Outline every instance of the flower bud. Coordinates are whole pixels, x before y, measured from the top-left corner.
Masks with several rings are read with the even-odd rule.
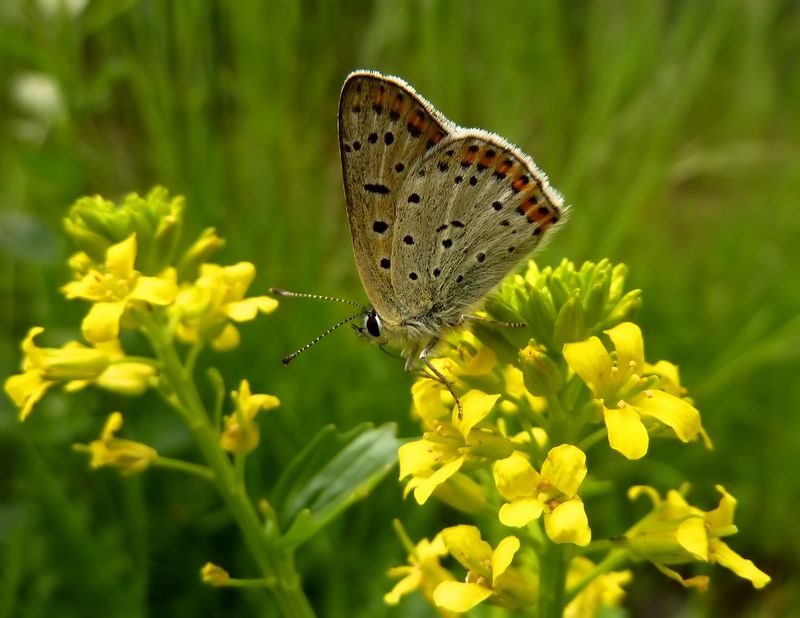
[[[526,389],[533,395],[544,396],[556,393],[563,384],[563,374],[557,362],[548,355],[546,349],[531,342],[528,346],[521,350],[519,354],[520,364]]]
[[[580,290],[575,289],[570,296],[560,309],[555,321],[553,328],[553,338],[556,349],[560,349],[564,343],[579,341],[585,337],[585,330],[583,313],[583,309],[580,298]]]
[[[230,579],[229,573],[221,567],[210,562],[203,566],[200,572],[201,578],[204,583],[217,587],[226,585]]]
[[[180,280],[195,279],[197,276],[200,264],[207,262],[213,253],[224,246],[224,240],[217,235],[215,228],[210,228],[205,229],[189,248],[185,251],[178,265],[178,271]]]

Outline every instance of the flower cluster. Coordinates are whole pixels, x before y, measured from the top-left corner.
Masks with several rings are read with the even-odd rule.
[[[119,205],[99,197],[78,199],[65,220],[66,230],[79,249],[68,261],[73,278],[60,289],[67,298],[89,302],[80,330],[85,341],[70,341],[58,347],[42,347],[39,341],[47,336],[42,326],[32,327],[22,342],[22,371],[5,379],[5,390],[19,410],[19,420],[25,420],[50,389],[60,385],[69,393],[91,385],[122,395],[135,396],[153,388],[178,412],[194,433],[209,466],[166,457],[145,443],[119,437],[125,419],[120,412],[111,412],[98,438],[74,447],[88,455],[90,468],[114,467],[127,477],[155,466],[171,468],[215,482],[240,521],[256,515],[242,491],[243,458],[259,444],[260,435],[256,414],[280,405],[276,396],[253,393],[246,379],[233,394],[233,410],[222,417],[222,379],[216,371],[217,410],[207,411],[195,389],[192,372],[196,357],[205,346],[226,351],[239,344],[239,333],[235,325],[276,309],[277,300],[264,296],[246,296],[255,275],[255,267],[246,261],[227,267],[209,261],[213,252],[224,245],[213,229],[205,229],[196,240],[181,252],[179,239],[184,209],[183,198],[172,198],[163,188],[156,188],[144,197],[129,194]],[[209,563],[202,573],[203,580],[214,585],[245,585],[248,580],[232,580],[224,570]],[[129,342],[143,348],[143,340],[150,344],[151,356],[131,356],[124,351]],[[257,529],[260,521],[245,524]],[[256,579],[256,585],[263,586],[265,579]]]
[[[163,188],[156,188],[145,197],[129,194],[119,206],[100,197],[78,199],[65,220],[65,228],[80,250],[68,259],[73,278],[61,290],[67,298],[87,301],[91,304],[81,324],[81,333],[89,345],[73,340],[58,348],[40,348],[35,341],[46,330],[41,326],[32,327],[22,343],[22,373],[7,378],[4,388],[18,408],[21,421],[26,419],[37,402],[54,386],[61,385],[71,392],[91,384],[122,395],[138,395],[159,383],[159,359],[127,356],[119,339],[123,330],[140,331],[150,338],[156,328],[197,347],[209,344],[216,349],[229,349],[239,344],[238,332],[232,323],[253,320],[259,312],[268,313],[276,308],[277,300],[266,296],[246,297],[247,290],[255,275],[255,266],[246,262],[227,267],[205,262],[223,243],[213,230],[208,229],[182,254],[178,254],[178,232],[182,224],[183,198],[171,198]]]
[[[462,613],[483,602],[514,609],[537,607],[541,616],[569,615],[592,616],[604,606],[618,604],[633,573],[624,564],[645,559],[683,585],[703,588],[708,581],[702,577],[683,577],[672,567],[698,562],[719,563],[761,588],[770,578],[719,540],[733,532],[733,498],[719,486],[723,498],[718,508],[708,513],[688,504],[678,491],[669,491],[665,501],[652,488],[632,487],[630,496],[651,495],[654,509],[627,530],[603,530],[604,540],[592,526],[584,500],[608,496],[614,485],[604,474],[613,459],[639,460],[647,455],[652,439],[698,442],[710,449],[712,445],[702,426],[699,413],[681,385],[677,367],[666,361],[647,363],[642,331],[632,320],[640,304],[639,290],[625,292],[626,268],[603,261],[576,267],[566,260],[556,268],[539,269],[532,261],[525,272],[507,278],[484,305],[488,320],[476,322],[470,332],[453,332],[432,363],[455,388],[464,414],[460,416],[450,391],[438,381],[423,375],[413,386],[413,413],[422,425],[422,436],[399,449],[400,479],[420,505],[435,497],[479,522],[447,528],[428,541],[409,547],[409,566],[391,570],[390,576],[405,575],[385,600],[392,604],[417,587],[442,614]],[[466,576],[454,574],[442,563],[449,555],[466,570]],[[587,551],[606,551],[606,557],[596,564],[583,555]],[[482,532],[500,539],[494,547],[481,538]],[[521,322],[526,328],[506,328],[496,322]]]

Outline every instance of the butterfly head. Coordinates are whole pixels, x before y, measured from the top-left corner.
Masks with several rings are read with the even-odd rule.
[[[363,314],[361,325],[353,324],[351,325],[360,336],[369,341],[378,345],[382,345],[388,341],[387,333],[382,320],[375,309],[371,307]]]

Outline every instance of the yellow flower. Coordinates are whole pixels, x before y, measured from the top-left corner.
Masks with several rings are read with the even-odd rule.
[[[150,277],[142,275],[134,269],[137,253],[137,243],[135,234],[125,240],[109,247],[106,252],[106,260],[101,270],[92,269],[78,280],[66,284],[63,288],[66,298],[82,298],[94,303],[82,323],[82,331],[85,338],[92,343],[104,342],[118,338],[120,322],[127,308],[138,305],[146,307],[152,305],[162,306],[170,304],[178,293],[174,272],[168,271],[161,277]]]
[[[433,596],[435,588],[444,581],[454,581],[455,579],[451,573],[440,565],[440,559],[448,553],[441,534],[438,534],[433,540],[423,539],[418,543],[408,557],[408,564],[403,566],[391,568],[388,573],[391,578],[401,578],[390,592],[384,596],[384,601],[391,606],[399,603],[401,597],[416,589],[420,590],[424,597],[433,603]]]
[[[525,457],[516,452],[509,457],[495,463],[493,469],[494,478],[498,491],[508,502],[499,509],[499,520],[506,526],[523,527],[544,513],[545,529],[550,539],[557,543],[573,543],[580,546],[586,546],[591,540],[591,532],[582,502],[576,493],[587,472],[584,453],[574,445],[562,444],[551,449],[542,467],[541,474],[537,472]]]
[[[231,393],[235,404],[235,411],[224,418],[224,427],[220,440],[220,444],[225,450],[237,454],[245,454],[250,452],[258,446],[260,435],[259,428],[255,421],[255,417],[260,410],[266,410],[276,408],[280,403],[277,397],[265,394],[251,394],[250,386],[248,380],[242,380],[239,390]]]
[[[255,267],[250,262],[241,262],[236,265],[225,267],[214,264],[203,264],[200,268],[200,275],[195,282],[181,290],[173,307],[173,311],[179,320],[177,335],[180,340],[189,343],[209,341],[216,350],[227,350],[237,346],[240,339],[239,332],[230,321],[239,322],[249,321],[255,318],[258,312],[269,313],[275,309],[278,303],[275,299],[265,296],[245,298],[246,291],[256,274]]]
[[[507,456],[512,444],[493,427],[476,427],[489,413],[501,395],[489,395],[473,389],[461,398],[463,418],[459,419],[454,405],[452,413],[452,421],[434,421],[432,430],[425,432],[423,439],[406,443],[398,451],[400,467],[400,480],[412,476],[405,489],[406,496],[413,489],[415,498],[419,504],[424,504],[437,487],[455,475],[469,456],[490,457],[494,459]],[[430,401],[425,405],[438,406],[436,398],[426,396]],[[419,388],[415,395],[419,404],[421,400]]]
[[[105,370],[109,363],[108,357],[98,350],[86,347],[77,342],[70,342],[62,348],[39,348],[34,342],[34,338],[45,330],[41,327],[32,327],[21,345],[24,355],[22,365],[23,373],[11,376],[5,382],[5,390],[20,410],[19,419],[24,421],[30,413],[34,404],[40,400],[48,389],[61,381],[78,380],[90,380],[97,377]]]
[[[94,384],[107,390],[128,395],[139,394],[148,387],[150,379],[155,373],[154,367],[143,363],[124,360],[124,355],[117,340],[96,345],[93,349],[71,340],[61,348],[39,348],[33,340],[45,330],[41,326],[30,329],[21,346],[24,353],[22,365],[23,373],[11,376],[5,381],[5,390],[20,410],[19,419],[25,420],[34,406],[44,395],[48,389],[60,383],[65,383],[65,388],[70,392],[78,390],[89,384]]]
[[[649,444],[648,427],[655,422],[670,427],[681,441],[688,442],[702,432],[699,413],[688,401],[666,391],[651,388],[653,380],[643,377],[645,366],[642,335],[639,327],[632,323],[624,322],[606,332],[614,344],[616,354],[613,360],[598,337],[592,337],[582,342],[564,344],[563,354],[570,366],[588,386],[596,400],[601,400],[610,446],[631,460],[645,456]]]
[[[520,540],[514,536],[505,537],[494,549],[486,542],[482,540],[479,529],[473,526],[461,525],[444,529],[441,534],[449,553],[468,570],[464,582],[444,581],[437,586],[434,592],[434,600],[437,607],[460,613],[466,612],[482,602],[490,599],[494,603],[511,608],[528,607],[536,601],[536,582],[522,571],[511,567],[513,559],[520,547]]]
[[[625,534],[628,548],[634,556],[651,561],[662,573],[686,586],[706,589],[709,578],[702,576],[685,579],[678,573],[666,566],[696,562],[718,563],[751,582],[755,588],[762,588],[772,579],[748,560],[735,553],[721,538],[737,533],[737,529],[733,522],[733,516],[736,500],[720,484],[715,487],[722,496],[716,509],[706,512],[689,504],[680,491],[670,490],[663,501],[655,489],[645,486],[634,486],[628,492],[632,500],[643,494],[650,497],[654,506],[653,510]]]
[[[119,431],[123,423],[123,416],[118,412],[113,412],[109,417],[103,429],[99,440],[95,440],[88,445],[91,455],[90,467],[95,468],[110,466],[118,468],[127,476],[145,470],[158,456],[157,451],[148,445],[134,441],[116,438],[115,434]]]
[[[204,583],[217,587],[226,585],[230,579],[229,573],[221,567],[210,562],[207,562],[202,568],[200,572],[201,578]]]
[[[564,618],[580,618],[599,615],[602,608],[618,606],[625,596],[622,586],[629,583],[632,579],[632,572],[628,570],[606,572],[598,576],[567,605],[564,612]],[[567,588],[578,584],[585,577],[590,574],[595,567],[591,560],[582,556],[578,556],[571,561],[567,577]]]

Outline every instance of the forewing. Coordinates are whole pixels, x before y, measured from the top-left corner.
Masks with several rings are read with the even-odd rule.
[[[341,95],[339,109],[339,138],[343,177],[348,216],[356,263],[365,290],[378,314],[385,320],[398,321],[407,313],[404,309],[404,299],[393,286],[393,244],[398,242],[395,231],[398,206],[408,198],[400,195],[400,188],[407,177],[428,152],[456,128],[401,79],[370,72],[354,72],[346,79]]]
[[[458,130],[430,150],[402,185],[394,225],[397,238],[408,238],[414,244],[396,243],[392,276],[395,293],[410,300],[407,317],[436,316],[446,323],[455,323],[465,311],[477,304],[506,274],[550,236],[567,215],[562,197],[550,186],[547,178],[530,157],[498,136],[481,130]]]

